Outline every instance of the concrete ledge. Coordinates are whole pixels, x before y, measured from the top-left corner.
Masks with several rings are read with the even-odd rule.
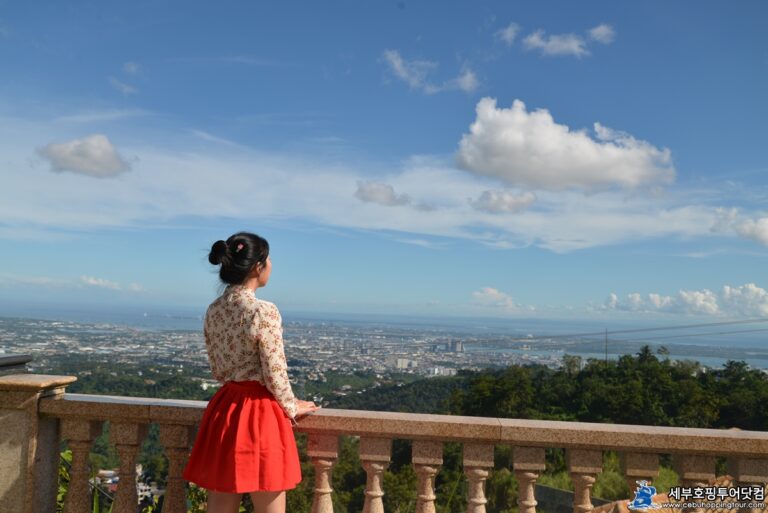
[[[41,400],[39,410],[41,414],[63,418],[77,418],[99,420],[108,420],[133,421],[139,423],[153,422],[196,425],[200,421],[207,402],[183,400],[101,395],[73,394],[68,393],[56,400]]]
[[[590,423],[524,420],[518,419],[499,419],[502,431],[500,443],[508,443],[514,445],[532,445],[546,447],[557,447],[627,451],[647,453],[676,453],[724,455],[768,455],[768,432],[725,430]]]
[[[201,420],[205,409],[208,403],[204,401],[182,400],[177,400],[165,400],[160,404],[151,404],[149,410],[149,416],[152,422],[175,424],[181,424],[193,426],[197,426]]]
[[[488,418],[439,415],[328,409],[324,408],[302,419],[296,429],[301,432],[330,434],[386,437],[408,439],[436,439],[450,441],[485,441],[494,442],[500,440],[500,425],[498,419]]]
[[[768,458],[768,432],[665,427],[472,417],[331,409],[324,408],[302,419],[295,429],[299,432],[329,435],[345,435],[416,440],[450,441],[510,445],[520,447],[546,447],[661,454],[674,453]],[[198,424],[208,403],[202,401],[77,394],[65,394],[52,398],[41,398],[38,411],[44,415],[62,418],[126,421],[141,423],[153,422],[194,426]]]

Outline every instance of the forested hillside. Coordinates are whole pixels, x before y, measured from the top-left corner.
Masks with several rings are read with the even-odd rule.
[[[618,361],[591,360],[585,363],[577,357],[566,356],[564,365],[556,370],[541,366],[512,366],[505,369],[476,372],[462,372],[456,377],[430,379],[400,386],[383,387],[358,395],[334,400],[331,406],[339,408],[431,413],[447,413],[459,415],[531,419],[544,419],[668,426],[727,428],[735,427],[751,430],[768,430],[768,375],[761,370],[751,369],[743,362],[730,361],[721,369],[707,369],[694,362],[676,361],[661,357],[645,347],[638,354],[622,356]]]

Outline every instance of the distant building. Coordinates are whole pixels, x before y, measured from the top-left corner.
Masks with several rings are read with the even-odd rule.
[[[429,376],[453,376],[457,374],[457,370],[455,368],[451,368],[447,367],[438,366],[436,367],[430,367],[425,373]]]
[[[118,471],[114,470],[103,469],[98,471],[97,477],[101,479],[108,479],[113,478],[117,476],[117,472]]]

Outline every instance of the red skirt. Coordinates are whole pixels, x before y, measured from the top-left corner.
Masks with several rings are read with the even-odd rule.
[[[291,422],[271,393],[257,381],[225,382],[210,400],[202,418],[188,462],[183,472],[183,478],[209,490],[232,493],[242,493],[256,491],[276,491],[292,489],[302,480],[297,449]]]

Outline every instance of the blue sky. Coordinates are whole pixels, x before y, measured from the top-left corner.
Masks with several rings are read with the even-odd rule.
[[[217,294],[217,277],[205,258],[212,242],[240,230],[255,231],[270,240],[274,267],[271,283],[258,294],[294,311],[558,318],[735,318],[768,316],[768,155],[765,122],[768,111],[768,6],[763,2],[398,2],[270,2],[0,3],[0,302],[198,308]]]

